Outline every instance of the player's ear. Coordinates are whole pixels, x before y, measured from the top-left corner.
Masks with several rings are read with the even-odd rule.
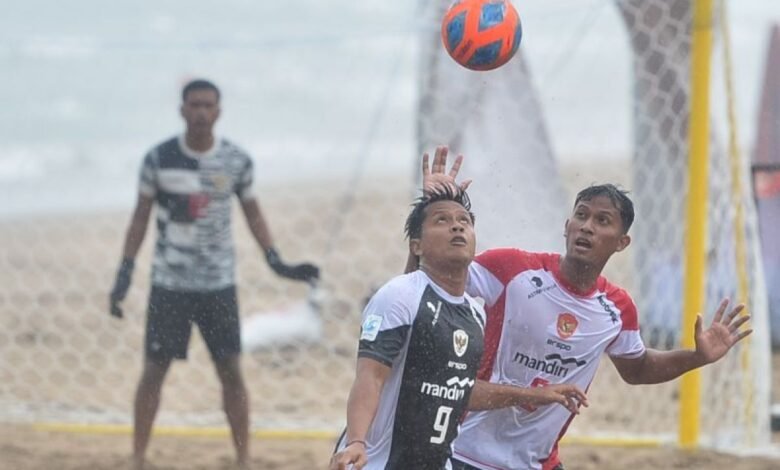
[[[563,234],[564,238],[567,238],[568,227],[569,223],[569,219],[567,218],[564,225],[564,230]]]
[[[421,240],[419,239],[410,239],[409,242],[409,251],[415,256],[419,258],[420,257],[422,253],[421,244]]]
[[[616,249],[616,252],[619,252],[623,250],[629,246],[631,241],[631,237],[627,234],[624,234],[619,238]]]

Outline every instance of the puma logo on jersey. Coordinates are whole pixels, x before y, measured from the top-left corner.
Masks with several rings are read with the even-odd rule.
[[[436,306],[435,307],[433,303],[429,301],[427,303],[428,308],[434,313],[434,316],[432,321],[432,325],[436,325],[440,313],[442,302],[438,301]]]

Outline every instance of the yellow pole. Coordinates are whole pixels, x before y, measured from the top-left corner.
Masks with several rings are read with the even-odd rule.
[[[694,348],[694,326],[696,314],[703,311],[705,286],[707,230],[709,138],[709,91],[713,12],[713,0],[693,0],[694,9],[693,16],[690,72],[691,82],[691,96],[689,120],[689,154],[686,244],[682,346],[686,348]],[[682,448],[692,448],[698,446],[700,418],[700,397],[701,379],[700,372],[696,370],[685,374],[681,379],[679,443]]]

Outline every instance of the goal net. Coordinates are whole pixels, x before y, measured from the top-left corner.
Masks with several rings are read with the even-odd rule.
[[[574,82],[576,96],[562,105],[554,101],[567,99],[545,88],[558,77],[538,81],[521,49],[518,57],[486,78],[460,69],[441,48],[434,32],[423,45],[419,130],[421,149],[445,142],[469,157],[462,172],[473,179],[473,202],[479,218],[479,238],[483,247],[515,246],[533,250],[562,249],[561,230],[576,191],[594,182],[613,182],[631,190],[637,216],[628,253],[616,255],[607,269],[607,276],[630,291],[638,305],[643,336],[649,347],[664,349],[680,347],[683,288],[686,192],[688,177],[688,127],[690,108],[692,4],[691,0],[619,0],[612,4],[625,26],[625,35],[612,41],[626,41],[631,57],[621,66],[632,72],[631,87],[621,104],[631,122],[632,151],[616,156],[581,155],[576,158],[559,158],[548,122],[548,106],[576,110],[580,102],[590,106],[610,106],[611,96],[598,97],[599,91]],[[746,302],[756,333],[718,364],[704,369],[701,397],[701,444],[722,448],[748,448],[768,444],[769,395],[766,293],[758,256],[758,237],[755,208],[751,197],[747,159],[727,154],[728,137],[734,123],[728,121],[727,100],[713,102],[708,211],[706,314],[712,315],[723,297]],[[644,387],[628,387],[606,361],[589,393],[594,406],[575,421],[568,435],[575,440],[622,442],[677,442],[680,382]],[[723,59],[713,64],[713,88],[727,83]],[[431,23],[440,17],[450,2],[444,0],[428,10]],[[611,138],[619,131],[621,114],[615,114]],[[589,132],[588,122],[582,122],[582,132]],[[590,67],[603,65],[597,58]],[[712,96],[727,94],[723,88]]]
[[[610,14],[624,29],[592,46],[560,41],[541,46],[529,32],[517,57],[501,69],[482,74],[461,69],[446,54],[439,39],[439,20],[450,0],[389,2],[295,1],[316,18],[338,9],[339,17],[312,22],[312,31],[258,30],[253,22],[238,22],[227,38],[199,39],[195,32],[171,41],[164,17],[153,22],[159,47],[119,41],[110,46],[37,39],[17,55],[0,55],[0,64],[13,58],[15,70],[37,75],[49,55],[65,54],[86,70],[84,58],[112,63],[98,84],[91,75],[72,82],[73,93],[94,97],[96,110],[123,94],[137,98],[115,105],[137,120],[125,125],[126,137],[97,117],[67,138],[54,136],[52,145],[8,134],[0,174],[0,190],[5,194],[0,229],[0,422],[129,425],[141,366],[145,310],[155,228],[150,224],[121,321],[108,317],[108,294],[114,279],[143,151],[181,126],[176,115],[178,86],[160,86],[161,77],[207,76],[222,87],[224,132],[254,155],[258,198],[284,260],[317,262],[323,271],[316,328],[280,332],[274,342],[243,355],[242,364],[251,399],[252,425],[257,431],[335,436],[344,424],[347,394],[353,378],[360,312],[371,291],[402,271],[407,257],[402,225],[419,182],[419,153],[444,142],[467,157],[462,174],[476,179],[470,191],[476,214],[480,248],[510,245],[532,250],[561,251],[563,225],[577,190],[593,182],[615,182],[630,190],[638,212],[629,249],[609,262],[607,276],[630,291],[638,305],[644,339],[652,348],[669,349],[680,344],[690,88],[691,0],[619,0],[575,7],[585,20],[564,37],[586,33],[598,18]],[[755,333],[717,365],[704,369],[701,396],[702,445],[747,449],[768,443],[769,356],[765,288],[757,255],[756,215],[744,160],[735,165],[729,155],[726,103],[714,100],[712,113],[706,314],[711,315],[721,297],[737,297],[742,282]],[[679,415],[679,382],[638,388],[624,385],[606,359],[589,394],[593,405],[576,420],[569,433],[572,439],[675,442]],[[188,361],[174,363],[165,382],[158,426],[225,428],[219,384],[200,336],[193,334]],[[310,295],[308,287],[274,277],[236,209],[234,215],[239,303],[245,327],[260,314],[299,322],[296,311]],[[533,1],[542,26],[556,30],[569,13]],[[54,102],[55,115],[78,121],[90,113],[72,101]],[[725,83],[725,66],[713,63],[713,89]],[[618,42],[622,51],[613,57],[598,48]],[[522,21],[532,22],[522,4],[516,4]],[[45,179],[45,169],[53,169],[58,177]],[[553,57],[539,70],[539,57]],[[148,93],[131,87],[147,82]],[[150,77],[146,60],[156,64]],[[32,110],[31,119],[48,119]],[[6,186],[11,170],[19,174]],[[724,43],[717,39],[714,58]]]

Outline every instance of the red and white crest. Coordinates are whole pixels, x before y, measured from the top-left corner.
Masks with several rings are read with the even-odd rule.
[[[578,321],[574,315],[570,313],[562,313],[558,315],[557,324],[557,331],[559,338],[566,339],[572,336],[575,332],[578,325]]]

